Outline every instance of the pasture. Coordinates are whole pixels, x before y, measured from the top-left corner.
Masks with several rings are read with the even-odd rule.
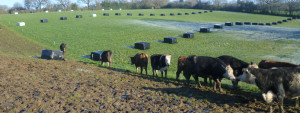
[[[7,27],[15,33],[24,37],[29,40],[39,44],[45,48],[59,50],[60,43],[66,43],[68,48],[66,59],[73,59],[81,62],[99,65],[100,67],[100,62],[90,60],[88,56],[91,52],[101,50],[112,50],[114,55],[112,67],[117,70],[128,70],[134,72],[136,68],[130,64],[130,57],[135,55],[138,51],[146,53],[150,56],[153,54],[172,54],[171,65],[168,74],[169,78],[174,79],[177,66],[177,58],[181,56],[196,55],[217,57],[223,55],[230,55],[245,61],[258,63],[261,59],[268,59],[292,62],[298,64],[300,63],[299,43],[299,32],[289,32],[298,38],[292,38],[286,39],[282,38],[274,39],[269,39],[270,35],[263,35],[264,33],[253,34],[246,29],[238,31],[234,30],[234,28],[238,29],[248,27],[240,26],[224,27],[224,30],[214,30],[210,33],[198,33],[200,27],[213,27],[213,23],[220,23],[241,21],[242,22],[247,22],[268,23],[275,22],[288,18],[283,17],[264,15],[239,13],[219,11],[204,13],[204,10],[182,9],[149,9],[145,10],[139,10],[87,11],[61,12],[38,13],[13,15],[1,15],[0,23]],[[300,26],[300,19],[287,22],[276,26],[283,29],[292,27],[297,30]],[[132,48],[135,42],[150,42],[150,50],[138,50]],[[161,43],[164,37],[170,37],[177,37],[178,44],[173,44]],[[200,23],[208,24],[210,26],[200,26],[186,27],[190,25],[188,24],[182,27],[181,24],[175,25],[167,25],[173,23],[195,23],[196,25]],[[184,32],[195,32],[195,37],[191,39],[180,38]],[[25,27],[16,26],[17,22],[27,22]],[[256,91],[258,88],[243,84],[242,87],[246,87]],[[49,23],[40,23],[40,19],[47,19]],[[267,29],[271,26],[256,26],[262,29]],[[41,52],[37,52],[29,56],[40,56]],[[191,15],[177,15],[177,13],[185,13],[187,12]],[[148,72],[152,77],[151,67],[149,64]],[[97,17],[90,17],[90,14],[97,14]],[[75,18],[77,15],[82,15],[84,18]],[[60,17],[67,17],[67,20],[60,20]],[[109,13],[109,16],[103,16],[103,13]],[[121,16],[115,16],[115,13],[121,13]],[[139,13],[143,13],[145,16],[138,16]],[[127,13],[132,13],[132,16],[127,16]],[[170,13],[174,13],[176,16],[170,16]],[[156,16],[149,16],[152,12]],[[226,84],[232,84],[228,81],[225,81]],[[164,13],[167,16],[159,16]],[[197,13],[202,10],[202,14]],[[182,75],[180,79],[185,79]],[[195,14],[191,14],[193,12],[198,12]]]

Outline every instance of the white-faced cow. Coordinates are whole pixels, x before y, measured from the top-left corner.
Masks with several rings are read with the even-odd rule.
[[[113,66],[112,65],[112,60],[113,54],[111,50],[107,50],[109,51],[103,51],[103,53],[101,55],[101,60],[100,58],[101,62],[101,65],[104,65],[104,62],[108,62],[109,67]]]
[[[248,68],[249,66],[249,64],[241,60],[231,56],[225,55],[218,57],[220,59],[227,65],[230,65],[233,70],[233,73],[236,78],[241,75],[243,74],[243,73],[242,69],[244,68]],[[239,79],[236,79],[232,81],[232,83],[234,87],[235,88],[239,87],[238,86]],[[250,63],[254,65],[251,66],[256,66],[257,68],[257,66],[252,63]]]
[[[141,69],[141,75],[143,71],[143,67],[145,69],[146,73],[147,76],[147,72],[148,60],[148,55],[144,53],[138,53],[133,57],[131,57],[131,62],[132,66],[134,63],[136,67],[136,72],[138,72],[138,67],[142,68]]]
[[[192,74],[198,84],[199,87],[201,87],[201,85],[198,79],[198,77],[208,77],[214,80],[214,91],[216,91],[216,86],[218,83],[219,91],[222,92],[221,84],[222,80],[223,77],[228,79],[233,80],[235,79],[232,68],[231,69],[230,65],[226,65],[223,61],[217,58],[210,57],[206,56],[197,56],[193,55],[188,57],[186,62],[186,66],[184,69],[184,75],[187,79],[187,84],[189,84],[189,79]]]
[[[156,71],[158,70],[162,71],[161,72],[163,78],[163,70],[165,73],[165,78],[167,78],[167,71],[170,65],[171,57],[171,55],[169,55],[155,54],[151,56],[151,63],[153,75],[153,77],[155,73],[157,77],[158,76]]]
[[[179,76],[182,70],[183,72],[184,68],[184,67],[186,63],[187,56],[179,56],[178,58],[178,62],[176,76],[176,80],[178,80]]]
[[[65,43],[62,43],[60,46],[60,50],[63,51],[64,56],[66,52],[66,50],[67,48]]]
[[[289,98],[296,98],[296,107],[300,106],[299,105],[299,101],[298,97],[300,96],[300,68],[298,67],[280,67],[282,68],[266,69],[246,68],[243,69],[243,75],[239,77],[240,80],[248,83],[255,84],[259,87],[262,93],[263,98],[266,102],[270,104],[270,112],[273,112],[272,105],[274,98],[277,98],[279,102],[278,105],[280,109],[281,112],[284,112],[283,105],[284,98],[285,96]]]
[[[297,67],[300,65],[292,64],[294,63],[284,62],[275,61],[265,60],[261,60],[259,64],[258,65],[259,68],[264,69],[269,69],[275,67]]]

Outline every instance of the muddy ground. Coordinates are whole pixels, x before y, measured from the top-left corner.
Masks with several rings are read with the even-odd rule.
[[[194,84],[191,89],[184,86],[183,81],[179,82],[169,79],[163,79],[150,76],[140,75],[119,69],[114,69],[72,61],[61,61],[45,60],[33,58],[10,58],[0,56],[0,112],[89,112],[199,112],[268,112],[268,106],[262,99],[259,93],[249,93],[241,91],[235,91],[224,88],[225,93],[214,92],[211,87],[205,86],[202,88],[198,88]],[[299,112],[300,108],[293,107],[295,101],[286,99],[284,108],[288,112]],[[274,112],[278,112],[278,106]]]

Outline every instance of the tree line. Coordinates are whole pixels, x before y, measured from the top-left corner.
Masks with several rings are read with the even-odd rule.
[[[300,16],[300,0],[235,0],[231,1],[225,0],[208,0],[204,1],[200,0],[177,0],[173,1],[167,0],[111,0],[77,0],[77,2],[72,2],[69,0],[24,0],[24,4],[23,6],[18,2],[13,5],[13,7],[9,8],[4,5],[0,5],[0,13],[11,13],[15,11],[28,13],[27,12],[39,11],[43,11],[47,10],[49,11],[66,10],[64,11],[73,10],[85,10],[118,9],[149,9],[170,8],[175,8],[196,9],[215,10],[232,11],[239,12],[256,13],[276,15],[289,16]]]

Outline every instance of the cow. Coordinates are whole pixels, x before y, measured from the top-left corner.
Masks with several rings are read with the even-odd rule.
[[[273,67],[297,67],[300,65],[292,64],[294,63],[284,62],[275,61],[265,60],[261,60],[259,64],[258,65],[259,68],[264,69],[269,69]]]
[[[238,78],[242,81],[253,84],[257,85],[261,91],[264,100],[269,104],[270,104],[270,109],[269,107],[270,112],[274,112],[273,111],[272,107],[273,99],[277,97],[278,102],[279,101],[278,105],[280,109],[280,112],[284,112],[283,106],[284,96],[288,97],[289,98],[296,98],[296,107],[300,106],[299,105],[299,101],[298,97],[300,96],[300,68],[298,67],[281,67],[279,68],[268,69],[248,68],[244,68],[243,70],[243,74]]]
[[[111,50],[106,50],[108,51],[103,51],[103,53],[101,55],[101,60],[100,58],[101,62],[102,67],[104,64],[104,62],[108,62],[109,67],[113,66],[112,65],[112,60],[113,54]]]
[[[60,46],[60,50],[63,51],[64,56],[66,52],[66,50],[67,48],[65,43],[62,43]]]
[[[231,56],[226,55],[222,55],[222,56],[217,57],[222,60],[226,65],[230,65],[233,70],[233,73],[236,78],[241,75],[243,74],[243,73],[242,69],[244,68],[248,68],[249,66],[249,64],[241,60]],[[233,86],[235,89],[239,87],[238,86],[239,79],[235,79],[237,80],[232,81]],[[252,65],[250,66],[255,66],[257,67],[255,63],[255,65],[252,62],[250,63],[254,65]]]
[[[184,67],[186,63],[187,56],[179,56],[178,58],[178,62],[176,76],[176,80],[178,81],[179,76],[182,70],[183,72],[184,68]]]
[[[171,55],[155,54],[153,55],[152,55],[150,59],[151,59],[151,64],[153,75],[154,77],[155,73],[157,77],[158,76],[157,74],[157,70],[160,70],[161,72],[162,78],[163,76],[163,70],[165,73],[165,78],[167,78],[167,71],[170,65],[171,57]]]
[[[216,91],[216,86],[218,83],[219,91],[222,92],[223,92],[221,86],[222,78],[224,77],[234,81],[235,77],[233,74],[233,71],[230,65],[226,65],[223,61],[217,58],[210,57],[206,56],[198,56],[192,55],[187,58],[186,65],[184,69],[184,76],[186,77],[187,81],[187,86],[189,83],[189,79],[191,75],[192,75],[198,84],[198,85],[201,89],[201,85],[198,79],[198,77],[207,77],[214,80],[214,91]]]
[[[131,57],[131,65],[135,64],[136,68],[136,72],[138,72],[138,67],[142,68],[141,69],[141,75],[143,71],[143,67],[145,69],[146,73],[147,76],[147,72],[148,60],[148,55],[144,53],[138,53],[133,57]]]

